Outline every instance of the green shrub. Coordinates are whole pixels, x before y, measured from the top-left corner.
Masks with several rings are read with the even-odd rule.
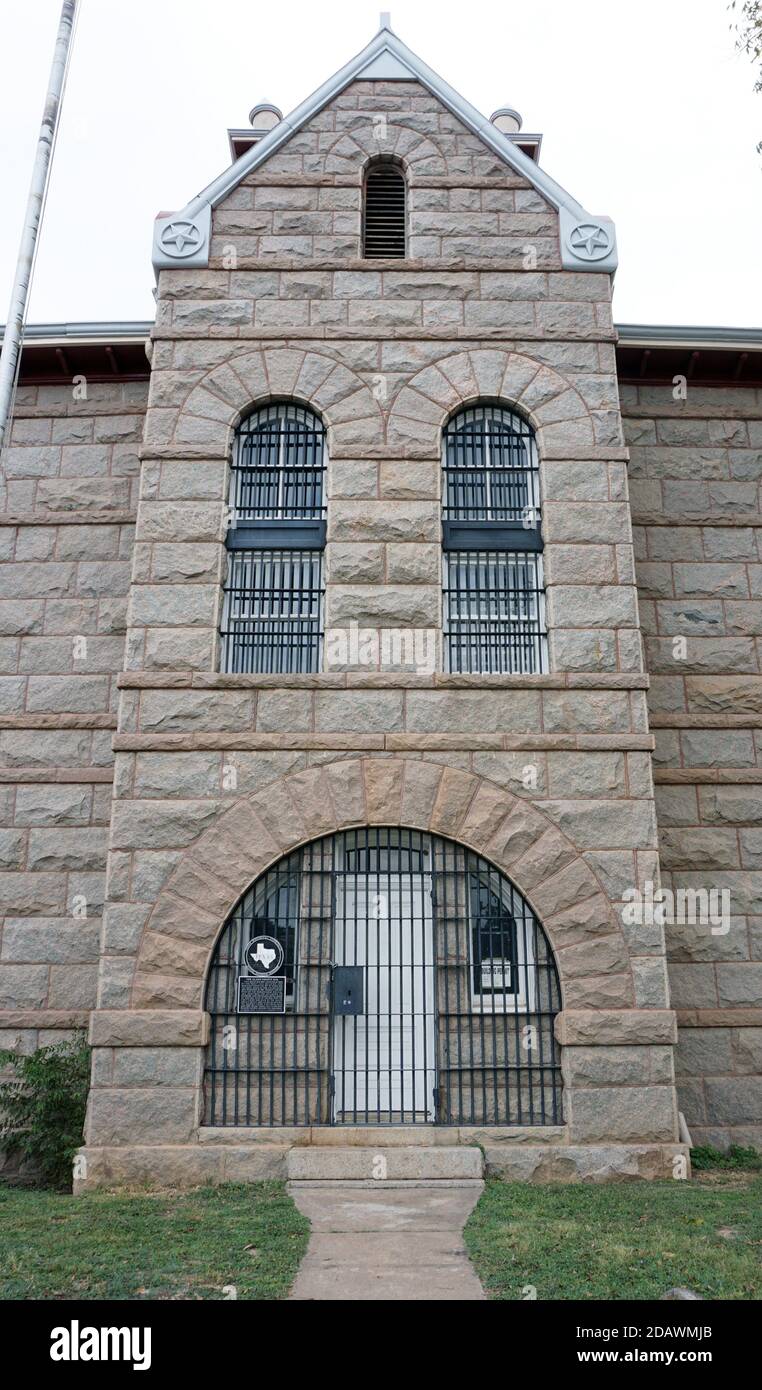
[[[0,1147],[8,1153],[26,1160],[43,1183],[58,1188],[71,1188],[73,1156],[82,1143],[90,1069],[90,1055],[84,1033],[57,1045],[43,1047],[28,1056],[0,1050],[0,1065],[9,1065],[12,1074],[0,1091]]]
[[[715,1169],[753,1171],[762,1169],[762,1154],[752,1147],[732,1145],[725,1151],[710,1145],[700,1145],[690,1150],[692,1171],[705,1171]]]

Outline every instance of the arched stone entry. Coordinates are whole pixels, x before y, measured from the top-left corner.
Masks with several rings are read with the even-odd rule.
[[[279,860],[249,889],[227,920],[214,950],[204,1001],[212,1026],[205,1061],[203,1122],[212,1126],[308,1126],[330,1124],[556,1125],[562,1120],[560,1058],[553,1027],[561,1005],[557,971],[545,933],[525,899],[489,861],[449,839],[399,827],[364,827],[315,840]]]
[[[594,873],[572,841],[537,807],[484,777],[419,758],[368,757],[340,760],[275,780],[251,797],[238,799],[185,853],[157,899],[139,944],[132,994],[132,1008],[201,1008],[211,954],[231,907],[264,871],[289,851],[314,839],[361,825],[400,825],[449,837],[480,854],[507,875],[541,921],[556,959],[564,1008],[630,1008],[634,1002],[631,965],[620,922]]]
[[[481,776],[422,757],[367,754],[333,761],[272,780],[253,796],[236,800],[184,853],[157,899],[138,946],[132,995],[124,1009],[102,1008],[93,1015],[94,1083],[89,1106],[84,1187],[125,1182],[200,1182],[284,1175],[292,1145],[309,1143],[320,1126],[280,1127],[220,1136],[220,1127],[204,1124],[202,1077],[211,1021],[204,1007],[210,961],[230,910],[267,870],[301,846],[360,827],[406,827],[453,841],[482,857],[509,879],[541,922],[556,963],[563,1007],[554,1024],[563,1067],[563,1126],[528,1124],[502,1128],[499,1141],[486,1150],[489,1168],[515,1176],[568,1181],[571,1177],[668,1176],[683,1150],[677,1144],[672,1062],[675,1017],[669,1010],[635,1005],[631,964],[619,917],[578,847],[538,807]],[[450,1125],[452,1135],[489,1144],[489,1125]],[[371,1135],[376,1127],[357,1125],[357,1133]]]

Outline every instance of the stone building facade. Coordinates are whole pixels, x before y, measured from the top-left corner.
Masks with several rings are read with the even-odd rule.
[[[87,1025],[94,1053],[82,1185],[256,1177],[302,1169],[313,1146],[346,1145],[362,1177],[369,1144],[399,1155],[422,1129],[431,1148],[481,1143],[494,1171],[536,1178],[679,1175],[686,1137],[722,1144],[762,1140],[762,774],[759,770],[762,606],[762,334],[739,343],[617,332],[612,321],[613,224],[588,214],[538,168],[530,137],[487,123],[384,28],[365,52],[283,122],[277,119],[199,199],[156,223],[157,309],[146,362],[139,326],[30,335],[5,467],[0,614],[3,921],[0,942],[0,1025],[4,1042],[29,1050]],[[547,654],[514,670],[454,670],[443,635],[444,435],[452,423],[485,406],[512,412],[535,448],[541,498],[525,529],[540,537]],[[323,641],[311,671],[228,670],[223,639],[233,558],[230,474],[241,426],[272,405],[308,411],[324,435]],[[410,978],[458,981],[458,1007],[395,995],[397,1013],[433,1018],[429,1062],[381,1093],[378,1076],[397,1054],[376,1035],[371,1063],[353,1046],[354,1105],[336,1110],[337,965],[394,974],[393,932],[410,930]],[[234,914],[283,941],[291,981],[284,1014],[244,1050],[234,1007],[211,1004],[211,982]],[[364,853],[366,891],[393,862],[397,878],[382,914],[390,955],[336,960],[336,866]],[[405,254],[391,259],[363,256],[368,172],[381,161],[400,172],[406,201]],[[319,909],[301,886],[300,934],[290,948],[257,884],[303,884],[318,847],[334,897]],[[647,907],[661,880],[667,888],[730,890],[728,919],[692,922]],[[443,948],[447,874],[466,896],[482,886],[488,920]],[[470,951],[524,913],[534,938],[493,952],[490,1008]],[[403,886],[415,853],[433,910]],[[228,1110],[209,1099],[233,1069]],[[453,918],[474,911],[459,897]]]

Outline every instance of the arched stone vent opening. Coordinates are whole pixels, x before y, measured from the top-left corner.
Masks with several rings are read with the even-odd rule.
[[[364,186],[363,219],[363,257],[377,259],[404,258],[406,253],[406,185],[404,173],[397,161],[385,158],[372,161],[367,171]]]

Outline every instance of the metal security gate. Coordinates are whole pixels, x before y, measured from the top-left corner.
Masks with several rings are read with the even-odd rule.
[[[210,970],[205,1003],[213,1021],[205,1068],[205,1123],[211,1125],[271,1126],[412,1124],[537,1125],[561,1122],[560,1058],[552,1027],[561,1003],[556,968],[546,937],[526,901],[496,868],[469,850],[447,839],[406,829],[381,827],[353,830],[313,842],[276,864],[245,894],[222,929]],[[271,961],[279,1012],[238,1012],[240,982]]]
[[[396,1121],[410,1123],[435,1120],[436,1068],[432,881],[419,846],[374,843],[345,847],[344,857],[351,866],[337,875],[334,938],[333,1117],[336,1122]],[[358,997],[351,1001],[357,1012],[339,1013],[344,1004],[337,991],[346,968],[360,970]]]

